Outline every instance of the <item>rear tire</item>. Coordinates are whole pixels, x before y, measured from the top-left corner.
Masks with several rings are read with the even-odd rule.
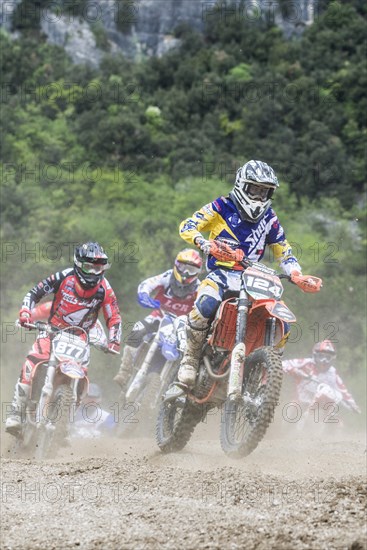
[[[250,454],[262,439],[274,416],[274,412],[279,400],[282,381],[282,365],[280,355],[270,347],[263,347],[251,353],[246,359],[245,363],[242,395],[249,395],[255,404],[246,403],[241,400],[235,401],[227,399],[224,405],[224,419],[222,416],[220,439],[222,449],[229,456],[233,458],[241,458]]]
[[[200,407],[196,406],[187,400],[183,403],[177,400],[166,403],[162,402],[159,409],[156,430],[156,438],[158,446],[162,452],[167,453],[182,450],[189,441],[196,426],[202,419],[202,411]],[[166,383],[162,388],[164,395],[172,383],[177,379],[177,374],[180,363],[178,360],[172,367],[172,370],[167,377]]]

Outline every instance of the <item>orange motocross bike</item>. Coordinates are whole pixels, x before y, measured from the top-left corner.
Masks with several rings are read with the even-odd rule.
[[[210,409],[218,406],[221,410],[221,428],[220,439],[223,452],[232,457],[245,457],[258,446],[272,420],[281,390],[282,376],[281,350],[284,346],[288,329],[285,324],[296,322],[296,317],[280,299],[284,290],[280,279],[286,279],[294,283],[306,292],[318,292],[323,282],[317,277],[297,275],[290,276],[281,274],[263,264],[244,260],[240,262],[243,267],[239,292],[231,292],[219,307],[202,351],[200,365],[195,385],[191,390],[177,382],[178,362],[167,382],[157,421],[157,444],[164,453],[182,449],[189,440],[196,425],[203,420]]]

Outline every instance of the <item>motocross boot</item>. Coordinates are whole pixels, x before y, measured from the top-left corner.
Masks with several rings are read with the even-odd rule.
[[[123,353],[120,368],[118,374],[112,379],[118,384],[119,384],[122,390],[126,390],[127,385],[133,369],[133,362],[136,350],[137,349],[127,345],[125,345]]]
[[[184,353],[178,373],[178,381],[190,387],[192,387],[195,383],[198,370],[201,353],[207,334],[207,328],[203,329],[196,329],[189,325],[186,325],[186,349]]]
[[[25,410],[29,395],[30,391],[30,385],[21,383],[18,378],[15,388],[13,400],[11,406],[11,411],[9,416],[7,417],[5,425],[5,431],[10,434],[15,435],[21,430],[21,425],[24,420],[25,414]]]

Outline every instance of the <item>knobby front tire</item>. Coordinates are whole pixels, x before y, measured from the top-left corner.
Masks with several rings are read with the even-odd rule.
[[[47,429],[46,425],[41,425],[38,430],[37,443],[35,453],[35,458],[39,460],[55,455],[59,447],[63,445],[69,433],[69,428],[71,408],[73,401],[73,393],[72,388],[68,385],[62,383],[56,390],[50,404],[47,409],[47,420],[51,422],[54,426],[53,430]]]
[[[245,361],[242,395],[249,395],[254,402],[250,404],[246,403],[241,400],[236,401],[226,400],[222,417],[220,439],[222,449],[229,456],[235,458],[241,458],[250,454],[257,446],[262,439],[274,416],[274,412],[279,400],[282,382],[282,363],[279,354],[271,347],[262,347],[250,354]]]

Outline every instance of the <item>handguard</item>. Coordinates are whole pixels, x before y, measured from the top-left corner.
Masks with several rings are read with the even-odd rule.
[[[244,254],[243,250],[239,249],[240,248],[234,250],[230,246],[223,242],[219,241],[210,241],[211,244],[210,249],[210,254],[214,256],[217,260],[225,262],[241,262],[244,258]]]
[[[314,293],[319,292],[322,286],[322,279],[314,276],[308,275],[302,275],[297,271],[293,271],[291,274],[291,281],[299,287],[303,291],[309,293]]]

